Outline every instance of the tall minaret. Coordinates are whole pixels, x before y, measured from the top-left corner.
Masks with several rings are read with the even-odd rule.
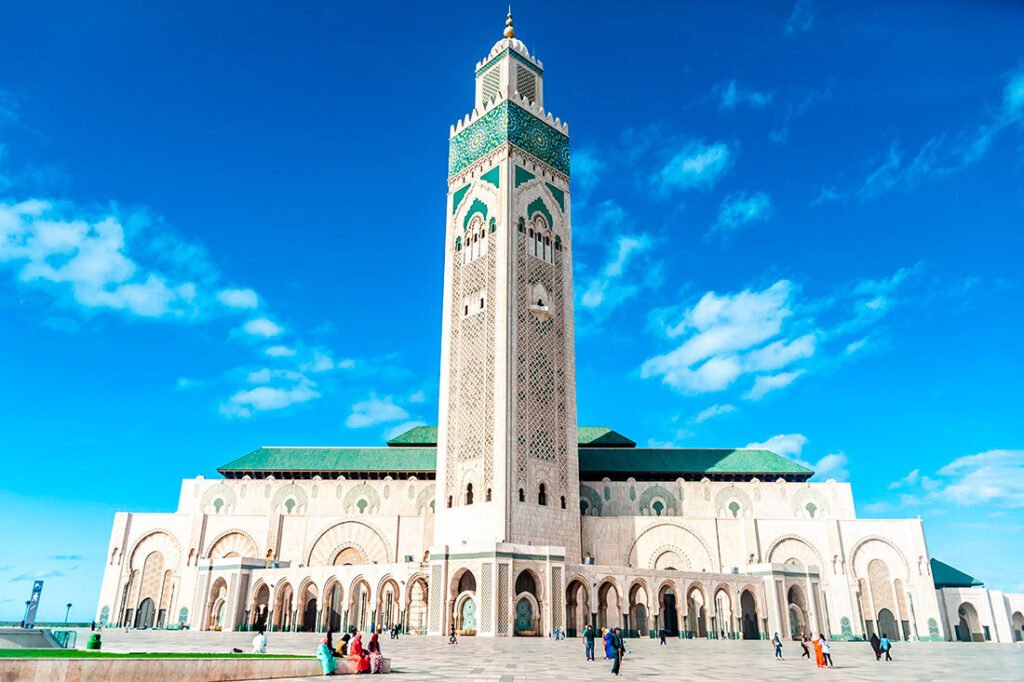
[[[544,67],[515,35],[510,12],[503,37],[476,66],[475,109],[451,129],[445,240],[444,297],[434,544],[451,548],[492,548],[498,543],[564,547],[565,562],[580,562],[580,526],[574,349],[568,127],[544,109]]]

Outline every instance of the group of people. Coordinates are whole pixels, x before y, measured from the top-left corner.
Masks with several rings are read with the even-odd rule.
[[[892,646],[892,642],[888,637],[887,633],[883,633],[881,639],[874,632],[870,639],[870,644],[876,656],[876,661],[881,660],[881,657],[884,653],[886,661],[892,661],[893,660],[890,653]]]
[[[821,634],[818,639],[811,639],[812,635],[804,634],[801,640],[801,646],[803,650],[801,657],[811,659],[811,653],[812,647],[814,652],[814,658],[819,668],[834,667],[832,662],[831,653],[831,644],[824,634]]]
[[[621,663],[626,651],[624,640],[621,628],[602,628],[600,632],[589,624],[584,627],[583,634],[586,660],[595,661],[595,641],[599,635],[603,643],[606,660],[613,660],[611,671],[615,675],[621,675]]]
[[[356,673],[384,673],[384,663],[379,640],[379,634],[383,631],[379,629],[372,632],[368,645],[364,648],[361,633],[353,628],[348,632],[344,633],[335,647],[333,640],[333,633],[329,630],[317,648],[317,657],[320,661],[325,676],[336,674],[338,666],[338,659],[347,659],[352,662]]]

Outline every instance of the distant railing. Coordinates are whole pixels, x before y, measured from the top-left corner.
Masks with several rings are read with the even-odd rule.
[[[76,647],[77,639],[77,632],[72,630],[56,630],[52,632],[53,639],[63,648],[68,649],[72,649]]]

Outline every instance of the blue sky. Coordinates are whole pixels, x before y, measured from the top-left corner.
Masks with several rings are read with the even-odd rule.
[[[8,4],[0,56],[0,420],[7,469],[0,490],[7,521],[0,532],[0,618],[19,619],[34,576],[46,579],[41,617],[92,617],[114,511],[173,511],[182,477],[215,476],[216,467],[263,444],[377,444],[406,424],[436,422],[448,126],[472,108],[473,67],[501,34],[504,6],[479,1],[372,8],[352,3],[57,3]],[[1024,251],[1024,9],[1011,3],[556,3],[515,4],[517,33],[545,64],[547,108],[571,124],[579,420],[614,427],[644,445],[735,447],[761,442],[853,485],[861,516],[924,517],[932,553],[1002,588],[1022,590],[1024,471],[1021,255]]]

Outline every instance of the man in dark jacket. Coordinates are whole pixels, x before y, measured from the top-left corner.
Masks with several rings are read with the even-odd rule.
[[[623,641],[622,632],[620,628],[614,628],[611,642],[615,655],[613,666],[611,671],[614,675],[621,676],[621,662],[625,652],[624,639]]]

